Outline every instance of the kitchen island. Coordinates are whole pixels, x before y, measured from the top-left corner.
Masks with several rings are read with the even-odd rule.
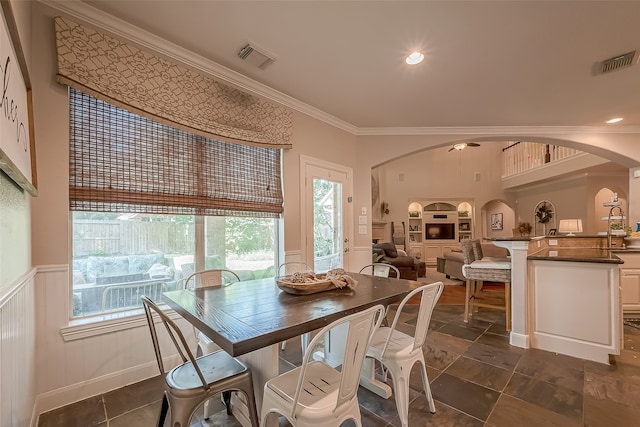
[[[624,262],[610,250],[595,248],[558,248],[548,247],[528,256],[529,294],[531,312],[529,316],[531,347],[537,348],[604,363],[609,363],[610,355],[618,355],[622,346],[622,320],[619,265]]]
[[[610,356],[619,354],[622,346],[622,319],[620,289],[620,265],[624,262],[613,251],[602,248],[548,246],[545,237],[528,239],[514,238],[486,239],[498,246],[505,247],[510,251],[512,263],[512,329],[510,340],[511,345],[527,348],[531,347],[608,364]]]

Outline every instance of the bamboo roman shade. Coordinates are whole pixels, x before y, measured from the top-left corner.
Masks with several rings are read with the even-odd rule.
[[[283,213],[283,201],[281,181],[281,150],[217,141],[167,126],[129,112],[71,88],[70,93],[70,182],[69,187],[70,209],[74,211],[86,211],[275,217]]]
[[[292,112],[282,106],[215,81],[210,75],[177,63],[157,54],[138,48],[132,43],[108,35],[66,18],[56,17],[55,24],[58,67],[58,81],[132,112],[170,126],[212,139],[271,148],[291,148]]]

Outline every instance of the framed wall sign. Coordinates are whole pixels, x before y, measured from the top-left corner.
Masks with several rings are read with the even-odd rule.
[[[491,214],[491,230],[502,230],[503,228],[503,214],[501,213],[494,213],[496,214]]]
[[[18,35],[17,27],[9,0],[0,0],[2,23],[0,30],[0,76],[2,80],[0,104],[0,168],[23,189],[33,196],[37,196],[37,179],[35,161],[35,150],[31,88],[31,84],[24,56]]]

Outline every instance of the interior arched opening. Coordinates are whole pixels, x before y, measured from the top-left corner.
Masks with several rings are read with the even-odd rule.
[[[377,183],[377,202],[386,206],[384,217],[376,216],[380,209],[373,207],[373,221],[406,222],[410,202],[418,200],[425,202],[467,200],[471,202],[475,214],[473,220],[473,238],[512,236],[521,223],[532,226],[531,236],[556,228],[561,219],[578,218],[583,221],[585,234],[593,235],[603,231],[602,211],[597,207],[613,192],[617,192],[626,205],[629,192],[629,165],[634,162],[625,157],[623,165],[610,159],[621,158],[606,150],[599,150],[587,144],[552,138],[536,138],[534,142],[585,150],[581,156],[582,162],[564,161],[552,166],[543,164],[539,171],[525,179],[521,176],[514,182],[505,184],[503,150],[507,146],[515,142],[513,137],[484,137],[444,142],[384,161],[371,169]],[[554,206],[552,226],[536,224],[535,207],[544,200],[550,201]],[[465,143],[469,145],[459,150],[453,146]],[[499,225],[492,222],[500,218]],[[602,188],[609,189],[600,195]]]

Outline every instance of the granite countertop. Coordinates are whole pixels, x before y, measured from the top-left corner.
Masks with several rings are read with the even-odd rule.
[[[625,248],[614,248],[610,249],[611,252],[618,253],[640,253],[640,248],[638,248],[634,247],[634,248],[627,247]]]
[[[535,239],[529,236],[524,236],[522,237],[484,237],[483,240],[488,241],[494,241],[498,242],[503,241],[529,241]],[[544,237],[543,235],[541,238]]]
[[[570,248],[557,247],[553,248],[545,248],[527,257],[528,260],[539,260],[560,261],[579,262],[600,263],[623,264],[623,260],[616,256],[613,250],[597,248]],[[620,249],[616,251],[628,251]]]

